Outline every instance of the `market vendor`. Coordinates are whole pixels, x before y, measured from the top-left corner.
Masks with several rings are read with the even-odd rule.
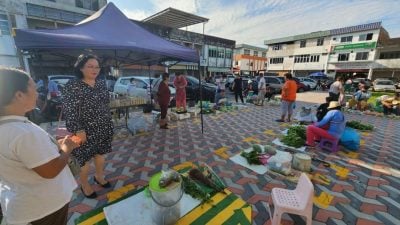
[[[395,94],[396,95],[392,97],[382,98],[381,102],[383,107],[383,111],[385,115],[390,115],[388,114],[392,113],[399,116],[400,114],[400,90],[398,89],[396,89]]]
[[[328,108],[328,113],[324,116],[322,120],[312,125],[307,126],[306,133],[307,140],[306,141],[306,145],[311,147],[315,147],[315,141],[319,141],[322,138],[331,140],[335,140],[339,139],[342,135],[344,131],[346,123],[344,115],[341,111],[341,107],[339,102],[335,101],[330,101]]]
[[[219,109],[220,107],[225,105],[227,101],[226,97],[225,96],[225,90],[217,90],[217,92],[215,96],[215,109]]]
[[[367,109],[368,104],[367,103],[368,100],[371,96],[371,92],[368,91],[369,87],[364,84],[365,83],[360,83],[359,86],[359,90],[353,94],[353,98],[349,101],[349,108],[356,106],[357,111],[358,110],[363,111],[366,109]]]

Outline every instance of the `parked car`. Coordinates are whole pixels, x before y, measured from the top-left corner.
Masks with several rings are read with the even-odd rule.
[[[298,78],[294,77],[292,78],[296,81],[297,87],[297,92],[301,93],[302,92],[310,90],[310,87],[309,87],[301,82]]]
[[[196,78],[192,76],[186,76],[186,77],[188,84],[186,88],[186,94],[187,100],[192,100],[196,102],[200,100],[199,86],[199,80]],[[214,100],[217,87],[216,85],[209,83],[202,82],[201,86],[202,88],[202,99],[205,100],[213,102]],[[154,80],[154,85],[152,91],[153,98],[156,98],[159,85],[161,81],[161,78],[158,78]],[[169,83],[170,91],[172,86],[174,88],[173,84],[174,76],[170,76],[170,81]],[[171,94],[175,95],[175,87],[173,93],[171,92]]]
[[[265,79],[267,84],[269,84],[269,85],[275,92],[277,94],[281,93],[281,91],[285,81],[284,78],[285,77],[275,76],[264,76],[264,80]]]
[[[373,84],[372,90],[375,91],[395,91],[396,88],[393,81],[389,80],[384,80],[378,79],[380,80],[375,80]]]
[[[118,94],[122,94],[124,95],[128,94],[128,88],[130,84],[130,80],[134,78],[135,86],[130,94],[130,95],[142,97],[150,97],[150,84],[153,79],[153,78],[146,77],[142,76],[122,76],[124,77],[119,77],[115,83],[114,88],[114,92]]]
[[[299,79],[299,81],[307,86],[311,89],[312,89],[312,90],[316,88],[317,84],[318,83],[314,80],[310,78],[302,77],[297,78]]]
[[[72,79],[76,79],[76,76],[72,75],[49,75],[48,78],[49,80],[54,81],[57,85],[58,88],[62,95],[62,93],[63,89],[67,82]]]

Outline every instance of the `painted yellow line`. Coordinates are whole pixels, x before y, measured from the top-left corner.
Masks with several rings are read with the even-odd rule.
[[[334,197],[334,196],[329,194],[325,192],[321,192],[321,193],[318,197],[314,196],[313,201],[316,205],[322,208],[328,208]]]
[[[177,225],[186,225],[190,224],[195,221],[198,217],[212,208],[212,205],[216,205],[223,200],[226,196],[230,194],[230,193],[226,188],[225,191],[227,194],[218,193],[210,199],[212,200],[211,205],[210,203],[206,203],[197,207],[191,212],[180,219],[176,224]]]
[[[252,219],[252,208],[250,205],[244,208],[242,208],[243,211],[248,221],[251,221]]]
[[[217,224],[221,224],[228,219],[234,214],[234,210],[242,208],[246,203],[242,200],[239,198],[238,198],[227,207],[225,208],[209,221],[207,224],[212,225]]]
[[[105,216],[103,212],[100,213],[95,215],[80,223],[77,225],[92,225],[97,223],[105,219]]]

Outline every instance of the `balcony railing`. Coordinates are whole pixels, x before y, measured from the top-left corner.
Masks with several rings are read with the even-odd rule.
[[[63,21],[71,23],[77,23],[88,17],[88,15],[57,9],[43,6],[36,5],[28,3],[27,4],[27,11],[29,16],[31,16],[48,19],[53,20]]]

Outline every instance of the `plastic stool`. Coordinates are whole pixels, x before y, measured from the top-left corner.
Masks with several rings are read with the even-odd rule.
[[[337,139],[333,140],[321,138],[319,146],[322,149],[327,150],[331,152],[336,152],[340,149],[338,149],[338,144],[339,140]]]

